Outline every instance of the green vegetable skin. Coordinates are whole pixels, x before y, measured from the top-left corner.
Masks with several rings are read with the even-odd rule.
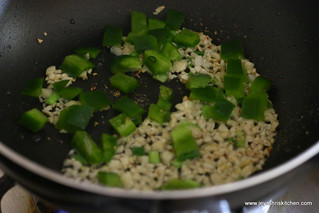
[[[218,88],[214,88],[211,86],[206,86],[208,87],[200,88],[195,88],[191,89],[190,98],[190,99],[194,100],[196,99],[201,101],[208,102],[212,103],[216,101],[223,96],[222,93],[222,91]]]
[[[166,24],[165,22],[159,19],[153,18],[148,18],[148,30],[156,29],[160,28],[164,28]]]
[[[104,162],[108,163],[112,158],[115,154],[115,153],[117,146],[117,142],[114,136],[113,135],[105,134],[106,133],[102,134],[101,141],[102,151],[104,159]]]
[[[104,92],[97,90],[93,90],[95,91],[91,91],[83,93],[80,94],[79,100],[83,105],[87,105],[93,107],[95,111],[97,111],[105,109],[109,106],[110,106],[111,102],[108,97]]]
[[[59,90],[57,93],[59,96],[68,100],[72,100],[73,99],[77,96],[82,92],[82,88],[74,87],[66,87]]]
[[[101,150],[96,144],[87,132],[80,130],[81,131],[76,131],[71,142],[72,147],[89,163],[94,164],[98,164],[102,162],[103,160],[103,155]]]
[[[187,29],[184,29],[178,33],[173,37],[173,41],[177,44],[181,46],[190,47],[194,47],[200,42],[200,38],[197,32],[192,31]]]
[[[163,123],[168,121],[170,116],[170,112],[160,108],[158,105],[152,104],[151,104],[149,108],[148,115],[148,116],[151,120],[155,121],[160,124],[164,124]]]
[[[189,75],[189,78],[187,82],[186,83],[186,88],[190,89],[199,88],[204,88],[208,86],[212,79],[208,74],[192,74],[194,75]]]
[[[60,64],[60,69],[64,72],[73,77],[79,77],[83,72],[93,68],[94,66],[94,64],[88,60],[84,58],[74,54],[65,57],[61,65]]]
[[[254,119],[260,121],[264,121],[264,113],[267,108],[268,99],[268,95],[265,93],[253,93],[251,94],[250,94],[243,99],[242,106],[242,112],[241,116],[248,119]]]
[[[154,36],[150,35],[139,35],[141,36],[136,36],[133,38],[133,42],[135,49],[138,53],[141,53],[145,51],[146,50],[153,49],[151,50],[156,50],[158,49],[158,45],[157,40]]]
[[[167,74],[167,73],[172,65],[171,61],[160,53],[154,50],[146,50],[144,53],[144,63],[150,70],[154,75]]]
[[[63,129],[69,132],[74,132],[78,130],[84,130],[86,127],[94,111],[94,108],[89,106],[83,105],[73,105],[61,111],[56,125],[56,128],[61,129]]]
[[[145,110],[132,100],[127,97],[128,96],[124,96],[120,98],[111,106],[115,109],[126,114],[126,115],[130,117],[135,124],[138,124],[142,122],[142,115],[145,114]]]
[[[144,147],[133,147],[132,150],[133,155],[137,156],[141,156],[145,155],[145,152]]]
[[[111,62],[110,69],[113,74],[120,72],[124,73],[127,72],[136,71],[140,69],[141,69],[142,65],[140,60],[138,57],[129,55],[122,55],[114,58]]]
[[[21,117],[19,121],[19,124],[23,126],[27,129],[35,133],[36,132],[42,129],[46,123],[47,123],[48,119],[42,112],[35,108],[25,112]]]
[[[124,114],[119,114],[118,116],[114,117],[113,118],[109,120],[109,122],[114,129],[123,137],[127,136],[133,132],[136,128],[135,124],[132,121],[129,117]]]
[[[269,90],[271,86],[271,82],[267,79],[261,76],[258,76],[253,82],[250,89],[251,93],[261,93],[265,92]]]
[[[104,46],[120,46],[122,42],[123,30],[117,26],[107,25],[105,28],[102,44]]]
[[[226,122],[229,118],[234,107],[234,104],[233,104],[225,99],[220,99],[216,101],[216,102],[213,106],[205,105],[202,110],[203,112],[203,116],[206,118],[211,118],[215,120],[220,121]]]
[[[62,89],[65,88],[70,81],[71,80],[64,80],[57,82],[53,84],[53,87],[56,92],[58,92]]]
[[[127,94],[131,92],[139,87],[139,84],[137,80],[133,77],[128,76],[122,73],[118,72],[109,79],[112,87],[119,90],[124,93]]]
[[[182,125],[180,126],[176,126],[171,133],[173,144],[174,150],[176,155],[176,159],[179,161],[183,161],[188,159],[192,159],[200,156],[200,153],[197,145],[195,140],[192,135],[192,133],[188,127],[189,126]]]
[[[39,97],[41,93],[42,87],[44,80],[44,78],[35,78],[37,79],[33,79],[27,82],[26,86],[24,88],[21,93],[23,95],[27,95],[32,97],[39,98]]]
[[[131,31],[134,33],[144,34],[146,33],[148,29],[147,28],[147,19],[145,14],[136,11],[132,11],[131,14]]]
[[[76,54],[82,57],[86,57],[88,54],[88,58],[91,59],[91,58],[93,59],[97,57],[101,50],[97,48],[93,47],[83,47],[79,48],[73,51],[76,53]]]
[[[166,57],[172,61],[179,60],[183,59],[182,58],[182,56],[179,52],[177,48],[178,47],[176,47],[170,42],[166,41],[163,45],[162,49],[161,50],[162,54]]]
[[[162,47],[163,44],[167,41],[171,42],[173,35],[171,31],[169,29],[165,28],[160,28],[156,29],[153,29],[148,32],[148,34],[153,35],[157,40],[158,46],[161,47]]]
[[[188,180],[172,179],[162,186],[162,190],[174,190],[189,189],[196,188],[200,187],[200,184],[197,182],[192,180]]]
[[[184,21],[186,15],[178,11],[171,9],[169,9],[167,13],[166,20],[166,26],[171,29],[174,30],[178,30],[181,26]]]
[[[55,92],[53,93],[46,99],[45,103],[50,105],[54,105],[58,100],[60,97],[58,94],[58,93]]]
[[[149,154],[149,162],[155,164],[160,163],[160,159],[159,152],[157,151],[150,151]]]
[[[122,183],[120,178],[118,174],[109,172],[99,172],[97,176],[98,180],[100,183],[110,187],[122,187]]]
[[[240,41],[234,40],[236,41],[231,41],[223,43],[221,46],[221,58],[226,61],[230,59],[235,59],[244,58],[244,50],[242,45]]]

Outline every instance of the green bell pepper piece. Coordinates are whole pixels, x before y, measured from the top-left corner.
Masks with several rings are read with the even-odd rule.
[[[136,128],[135,124],[133,122],[129,117],[122,113],[115,117],[114,117],[108,121],[114,129],[123,137],[127,136],[133,132]]]
[[[226,122],[229,118],[231,114],[234,107],[234,104],[233,104],[225,99],[218,99],[215,104],[212,106],[207,105],[203,106],[202,112],[204,117],[208,119],[209,118],[211,118],[217,121],[219,121]]]
[[[145,14],[136,11],[132,11],[131,14],[131,31],[134,33],[139,33],[143,32],[144,35],[147,31],[147,19]]]
[[[157,40],[154,36],[150,35],[142,35],[138,36],[134,36],[133,41],[134,46],[136,51],[139,53],[141,53],[145,51],[146,50],[152,49],[153,50],[157,50],[158,48]]]
[[[109,79],[112,87],[119,90],[124,93],[127,94],[131,92],[139,87],[139,84],[137,80],[133,77],[131,77],[122,73],[118,72]]]
[[[124,96],[120,98],[111,106],[115,109],[125,114],[130,117],[135,124],[138,124],[142,122],[142,116],[145,112],[145,110],[140,106],[132,100],[126,96]]]
[[[224,88],[228,96],[233,96],[236,98],[241,98],[245,96],[245,88],[244,83],[242,78],[237,76],[225,75],[224,78]]]
[[[79,48],[73,51],[76,53],[76,54],[82,57],[86,57],[88,54],[88,58],[91,59],[95,59],[97,57],[101,50],[97,48],[93,47],[82,47],[80,48]]]
[[[64,80],[57,82],[53,84],[53,87],[56,92],[58,92],[62,89],[65,88],[70,81],[71,80]]]
[[[44,78],[38,78],[34,79],[29,80],[26,85],[24,88],[21,93],[22,95],[26,95],[37,98],[41,95],[42,86],[44,81]]]
[[[192,31],[187,29],[184,29],[178,33],[173,37],[173,41],[177,44],[181,46],[188,47],[194,47],[200,42],[200,38],[197,32]]]
[[[103,155],[101,150],[90,136],[86,131],[78,130],[80,131],[76,131],[72,139],[71,144],[74,149],[89,163],[94,164],[98,164],[102,162],[103,160]]]
[[[158,151],[150,151],[149,154],[149,162],[153,164],[157,164],[160,163],[160,156]]]
[[[153,29],[148,32],[148,34],[152,35],[157,39],[158,47],[161,48],[163,44],[167,41],[172,41],[173,34],[169,29],[165,28],[160,28],[156,29]]]
[[[164,124],[163,123],[168,121],[170,117],[170,112],[166,110],[161,108],[157,105],[153,104],[151,104],[149,108],[148,115],[148,116],[151,120],[155,121],[160,124]]]
[[[166,27],[167,27],[173,30],[176,30],[180,29],[181,26],[184,21],[185,17],[185,14],[181,12],[171,9],[169,9],[167,13],[166,20]]]
[[[163,45],[162,50],[161,48],[161,53],[166,57],[172,61],[179,60],[183,59],[182,58],[182,56],[178,50],[177,47],[176,47],[170,42],[166,41]]]
[[[132,147],[132,154],[136,156],[141,156],[145,155],[145,152],[144,147]]]
[[[40,130],[44,127],[48,120],[48,119],[42,112],[35,108],[25,112],[21,117],[18,123],[34,133]]]
[[[54,105],[58,100],[60,97],[57,92],[52,93],[46,100],[45,103],[50,105]]]
[[[268,99],[268,95],[265,93],[251,93],[244,98],[242,104],[242,112],[241,116],[248,119],[252,119],[260,121],[263,121],[264,119],[264,113],[267,108]]]
[[[169,181],[162,186],[162,190],[177,190],[188,189],[199,188],[200,186],[201,185],[197,182],[192,180],[187,180],[173,179]]]
[[[193,75],[189,75],[189,78],[186,83],[186,88],[190,89],[199,88],[204,88],[208,86],[212,79],[210,75],[206,74],[191,74]]]
[[[227,62],[226,71],[226,75],[229,76],[237,76],[242,78],[244,82],[248,82],[248,77],[246,72],[242,65],[241,60],[239,59],[229,59]]]
[[[140,60],[138,57],[129,55],[123,55],[115,57],[111,62],[110,67],[111,72],[114,74],[118,72],[127,72],[136,71],[140,69],[141,69],[142,65]]]
[[[74,54],[65,57],[61,65],[60,64],[60,69],[67,74],[72,77],[79,77],[83,72],[88,70],[94,67],[94,64],[88,60],[84,58]]]
[[[154,75],[167,74],[172,65],[171,61],[160,53],[154,50],[146,50],[144,53],[144,63]]]
[[[74,87],[66,87],[59,90],[57,93],[59,96],[68,100],[72,100],[73,99],[82,92],[83,89],[82,88]]]
[[[198,147],[194,138],[193,137],[192,133],[188,127],[189,126],[181,125],[176,126],[171,133],[173,144],[174,150],[176,155],[176,159],[179,161],[183,161],[188,159],[192,159],[200,156],[200,153]]]
[[[164,28],[166,24],[165,22],[159,19],[153,18],[148,18],[148,30],[156,29],[160,28]]]
[[[101,141],[102,151],[104,158],[104,162],[106,163],[110,162],[113,157],[115,154],[117,146],[117,142],[115,137],[113,135],[105,134],[106,133],[102,134]]]
[[[118,174],[110,172],[103,172],[99,171],[97,175],[98,179],[99,182],[104,185],[111,187],[117,187],[121,188],[123,185],[120,178]]]
[[[56,128],[61,129],[63,129],[69,132],[74,132],[78,130],[84,130],[88,124],[91,118],[94,111],[94,108],[89,106],[83,105],[72,105],[67,108],[63,109],[60,113],[56,126]]]
[[[242,45],[240,41],[236,40],[232,41],[226,42],[221,45],[221,58],[226,61],[230,59],[237,59],[244,58],[244,50]]]
[[[103,92],[98,90],[95,90],[91,91],[83,93],[80,94],[79,100],[83,105],[87,105],[93,107],[95,111],[99,111],[105,109],[109,106],[111,105],[111,101],[110,101],[108,96]]]
[[[267,92],[267,90],[269,90],[271,86],[271,84],[270,80],[267,79],[261,76],[258,76],[253,82],[250,88],[250,92],[253,93],[260,93]]]
[[[116,26],[108,25],[106,25],[103,38],[102,45],[105,46],[121,46],[122,41],[123,31],[122,29]]]
[[[191,92],[189,98],[193,100],[195,100],[196,99],[201,101],[213,103],[214,102],[223,97],[222,92],[219,88],[215,88],[211,86],[206,86],[208,87],[200,88],[195,88],[191,89]]]

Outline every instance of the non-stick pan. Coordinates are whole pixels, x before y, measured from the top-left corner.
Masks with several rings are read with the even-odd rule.
[[[133,211],[146,212],[151,209],[164,208],[171,206],[187,208],[194,207],[199,203],[209,201],[210,208],[227,205],[238,207],[245,201],[262,199],[276,191],[283,185],[295,180],[296,174],[307,167],[298,167],[319,152],[318,132],[319,110],[319,65],[318,61],[319,51],[319,2],[298,0],[290,1],[274,0],[270,1],[238,0],[155,1],[97,0],[86,1],[74,0],[34,1],[2,0],[0,4],[0,138],[0,166],[11,177],[41,198],[58,206],[85,212],[91,210],[124,208],[118,212]],[[32,134],[16,124],[24,111],[34,107],[40,108],[38,101],[25,97],[20,94],[27,80],[44,76],[46,67],[53,65],[59,66],[64,57],[72,53],[74,49],[84,46],[93,46],[100,47],[105,25],[110,24],[122,27],[126,34],[130,30],[129,16],[132,10],[143,12],[150,16],[156,7],[161,5],[184,12],[187,16],[184,26],[197,31],[204,31],[213,38],[213,43],[220,44],[229,40],[240,39],[245,47],[245,55],[250,61],[254,62],[258,72],[273,82],[269,95],[279,116],[278,134],[270,156],[262,171],[247,179],[229,184],[187,191],[145,193],[106,188],[85,183],[78,183],[64,177],[59,172],[70,147],[69,143],[71,135],[58,133],[52,126],[48,125],[38,133]],[[113,56],[104,48],[103,53],[95,62],[103,65],[96,68],[99,78],[92,78],[82,86],[89,88],[97,83],[97,88],[104,89],[103,84],[109,84],[109,62]],[[142,86],[132,98],[142,94],[147,98],[143,107],[147,108],[150,102],[155,102],[159,84],[146,75],[142,79],[142,85],[147,85],[147,89]],[[102,132],[108,132],[110,127],[101,125],[94,128],[91,122],[87,130],[97,139]],[[181,86],[176,80],[166,84],[177,92]],[[176,104],[186,92],[182,90],[177,93],[174,100]],[[106,117],[112,117],[114,112],[104,112]],[[157,17],[165,18],[166,9]],[[40,45],[37,41],[38,37],[44,41]],[[97,116],[94,121],[100,121],[101,116]]]

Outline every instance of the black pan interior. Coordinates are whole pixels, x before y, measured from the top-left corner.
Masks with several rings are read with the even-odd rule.
[[[0,140],[19,153],[38,163],[55,170],[60,170],[62,162],[70,148],[69,143],[71,136],[58,134],[52,126],[48,125],[38,133],[32,134],[17,125],[19,118],[23,112],[34,107],[41,107],[37,100],[27,97],[23,97],[20,93],[27,80],[44,76],[46,67],[53,65],[59,66],[64,57],[69,54],[76,48],[83,46],[92,46],[101,47],[101,41],[105,24],[112,24],[122,27],[127,34],[130,25],[129,16],[131,9],[143,12],[150,16],[156,7],[162,5],[182,11],[188,15],[184,26],[197,31],[204,31],[213,38],[214,43],[219,44],[227,40],[238,39],[242,40],[247,58],[254,62],[258,72],[272,81],[273,85],[270,91],[270,97],[279,115],[280,126],[274,147],[270,157],[266,164],[265,169],[271,168],[292,158],[314,144],[319,138],[318,124],[319,118],[319,103],[318,99],[319,89],[319,65],[318,60],[319,48],[319,1],[285,1],[277,0],[269,1],[239,0],[208,1],[204,0],[188,1],[128,1],[124,0],[108,1],[98,0],[84,1],[76,0],[34,1],[3,0],[0,5]],[[95,62],[104,64],[96,69],[98,76],[90,79],[86,89],[97,84],[97,88],[110,92],[104,88],[104,84],[108,84],[108,72],[109,62],[112,57],[107,50],[103,50],[103,54]],[[146,76],[142,80],[144,86],[133,97],[137,100],[144,100],[139,102],[147,109],[149,103],[154,102],[157,98],[159,84]],[[108,112],[99,113],[93,118],[88,128],[88,132],[92,132],[94,139],[98,140],[101,133],[109,131],[107,124],[93,127],[93,121],[103,122],[102,115],[106,118],[114,116],[114,112]],[[171,81],[168,85],[173,88],[177,95],[175,102],[179,101],[185,91],[180,90],[180,84]],[[158,17],[164,18],[166,13],[165,9]],[[45,41],[41,44],[37,44],[37,37]],[[45,31],[49,36],[44,36]]]

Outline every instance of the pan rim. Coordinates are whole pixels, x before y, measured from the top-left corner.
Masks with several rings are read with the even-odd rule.
[[[181,199],[219,195],[230,192],[242,190],[271,180],[288,172],[304,163],[319,153],[319,140],[317,142],[306,150],[290,160],[271,169],[260,173],[254,176],[238,181],[230,183],[214,186],[196,189],[186,190],[158,191],[154,191],[148,192],[114,188],[108,188],[104,186],[86,182],[75,181],[73,178],[69,178],[63,175],[63,174],[39,164],[31,160],[16,152],[7,146],[0,140],[0,154],[18,165],[39,176],[54,182],[68,187],[87,192],[114,197],[123,198],[148,199],[149,200],[172,199]]]

